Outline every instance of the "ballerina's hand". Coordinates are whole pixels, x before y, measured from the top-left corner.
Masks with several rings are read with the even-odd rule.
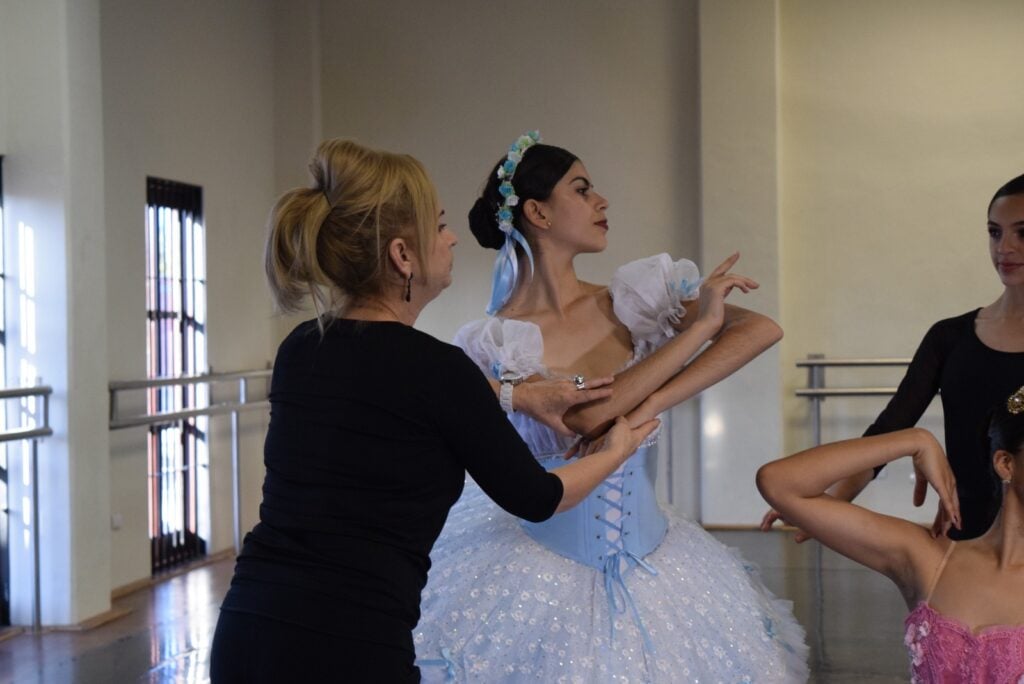
[[[937,538],[947,533],[952,524],[948,514],[942,502],[940,500],[933,523],[930,530],[932,537]]]
[[[920,431],[926,436],[922,445],[913,455],[915,482],[913,501],[914,506],[921,506],[926,499],[927,487],[929,483],[936,491],[940,500],[938,513],[932,527],[933,536],[946,533],[951,525],[961,530],[960,510],[955,477],[949,465],[948,460],[942,448],[931,434],[924,430]]]
[[[563,435],[569,436],[576,434],[565,425],[563,418],[566,411],[576,405],[610,397],[613,390],[608,386],[614,381],[614,377],[588,378],[586,380],[587,389],[579,391],[571,379],[550,379],[525,382],[515,387],[513,401],[517,409]]]
[[[701,284],[698,319],[714,324],[716,330],[722,327],[725,317],[725,300],[735,287],[746,293],[760,285],[752,279],[738,274],[730,273],[729,269],[740,259],[738,251],[725,260],[706,277]]]
[[[760,526],[760,531],[770,531],[775,521],[780,521],[784,524],[788,524],[775,509],[769,509],[763,517]],[[797,543],[802,543],[812,538],[810,535],[801,529],[797,528],[794,540]]]

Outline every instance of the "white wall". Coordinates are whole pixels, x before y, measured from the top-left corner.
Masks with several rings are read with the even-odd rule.
[[[108,440],[104,424],[106,317],[102,294],[105,288],[103,177],[95,171],[103,166],[98,9],[97,1],[48,0],[35,3],[6,3],[2,8],[2,68],[6,89],[0,102],[3,108],[5,169],[8,335],[8,383],[32,386],[39,377],[54,388],[49,415],[55,436],[42,442],[39,452],[39,486],[42,621],[47,624],[70,624],[109,608],[109,536],[105,533],[109,511]],[[11,448],[10,463],[12,620],[25,624],[32,619],[30,476],[27,459],[21,449]]]
[[[202,186],[208,257],[208,336],[210,365],[215,372],[264,367],[271,358],[270,303],[261,273],[264,225],[275,191],[274,139],[274,5],[270,2],[165,3],[156,1],[102,0],[103,99],[109,276],[107,290],[111,334],[107,352],[110,380],[145,378],[144,222],[145,180],[147,174]],[[111,432],[111,511],[122,515],[125,527],[113,533],[112,586],[119,586],[149,575],[146,487],[145,428]],[[231,547],[230,426],[228,417],[211,418],[211,498],[214,522],[209,551]],[[262,451],[264,417],[242,413],[243,532],[256,521],[263,472]],[[234,386],[227,385],[214,398],[227,400]]]
[[[1024,171],[1024,89],[1019,87],[1019,37],[1024,27],[1024,5],[1016,0],[969,3],[923,0],[849,3],[785,0],[780,11],[780,96],[783,325],[787,331],[782,350],[787,429],[786,450],[807,447],[806,404],[791,397],[795,388],[806,384],[806,375],[793,367],[796,360],[816,351],[835,356],[910,356],[932,322],[990,303],[1002,290],[987,256],[986,207],[997,186]],[[830,399],[823,405],[825,440],[860,435],[885,403],[877,399]],[[909,465],[892,468],[887,480],[870,487],[866,501],[892,506],[891,510],[930,520],[933,508],[914,514],[910,507]],[[831,382],[853,385],[896,384],[900,372],[856,374],[830,370]],[[923,425],[941,431],[941,415],[934,409]]]

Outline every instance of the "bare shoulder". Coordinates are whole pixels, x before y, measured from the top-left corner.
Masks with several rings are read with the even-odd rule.
[[[587,295],[594,296],[610,297],[609,289],[607,285],[597,284],[584,281],[579,281],[582,288]]]
[[[933,537],[928,529],[922,526],[916,526],[921,532],[909,536],[907,546],[908,567],[904,569],[905,574],[901,585],[908,605],[912,606],[926,598],[934,583],[941,568],[944,559],[955,543],[944,535],[937,538]]]

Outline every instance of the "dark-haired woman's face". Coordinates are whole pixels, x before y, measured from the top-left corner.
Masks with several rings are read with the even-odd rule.
[[[990,254],[994,265],[1004,286],[1015,286],[1024,285],[1024,195],[1012,195],[1001,197],[994,201],[989,212],[988,223]]]
[[[607,200],[594,190],[589,174],[581,162],[576,161],[554,187],[549,198],[541,204],[546,218],[551,223],[547,233],[551,241],[564,245],[575,253],[603,251],[607,245],[607,233],[609,228],[606,216]]]

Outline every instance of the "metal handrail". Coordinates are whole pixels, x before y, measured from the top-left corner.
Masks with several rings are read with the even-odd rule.
[[[115,391],[139,389],[146,389],[167,386],[230,381],[241,379],[262,378],[272,377],[273,369],[263,369],[218,373],[211,373],[188,376],[183,376],[126,381],[112,381],[108,384],[110,391]]]
[[[896,393],[896,387],[861,387],[857,388],[839,388],[829,389],[823,388],[797,389],[795,393],[798,397],[818,398],[852,396],[890,396]]]
[[[33,560],[33,602],[32,631],[39,631],[41,624],[41,584],[38,469],[38,443],[41,438],[52,436],[53,431],[49,424],[49,399],[53,392],[52,386],[38,385],[33,387],[19,388],[0,388],[0,400],[40,397],[42,402],[41,426],[21,426],[0,430],[0,443],[15,441],[31,440],[30,460],[31,484],[31,513]]]
[[[197,375],[124,381],[112,381],[108,383],[110,401],[109,412],[109,428],[113,430],[168,422],[205,415],[216,415],[236,411],[270,407],[266,402],[248,402],[244,392],[247,380],[272,377],[272,369],[261,369],[219,373],[210,373]],[[126,416],[119,416],[118,393],[126,391],[151,389],[170,386],[222,383],[236,381],[240,383],[240,398],[238,402],[222,402],[199,408],[181,411],[148,413]]]
[[[194,417],[218,415],[234,412],[269,408],[270,402],[265,400],[256,402],[220,402],[200,408],[169,412],[158,412],[121,418],[110,418],[109,429],[115,430],[148,425],[167,423]]]
[[[110,413],[109,428],[114,430],[167,423],[194,417],[231,414],[231,445],[233,512],[233,540],[236,553],[241,551],[241,520],[239,446],[239,413],[243,411],[268,410],[271,403],[264,399],[248,401],[248,380],[271,378],[273,370],[261,369],[163,378],[123,381],[112,381],[108,384]],[[213,403],[207,406],[184,410],[146,413],[127,416],[119,415],[118,396],[120,392],[152,389],[169,386],[224,383],[225,382],[238,382],[238,401]]]
[[[896,393],[896,387],[851,387],[825,388],[825,369],[831,367],[893,367],[909,365],[911,359],[886,357],[868,358],[827,358],[822,354],[809,354],[807,358],[796,362],[796,367],[808,369],[808,387],[795,390],[796,396],[810,399],[810,415],[814,446],[821,445],[821,403],[828,397],[883,396],[890,396]]]
[[[795,362],[797,367],[843,367],[866,366],[882,367],[887,366],[904,366],[909,364],[912,359],[906,358],[842,358],[828,359],[818,355],[808,355],[808,359]]]

